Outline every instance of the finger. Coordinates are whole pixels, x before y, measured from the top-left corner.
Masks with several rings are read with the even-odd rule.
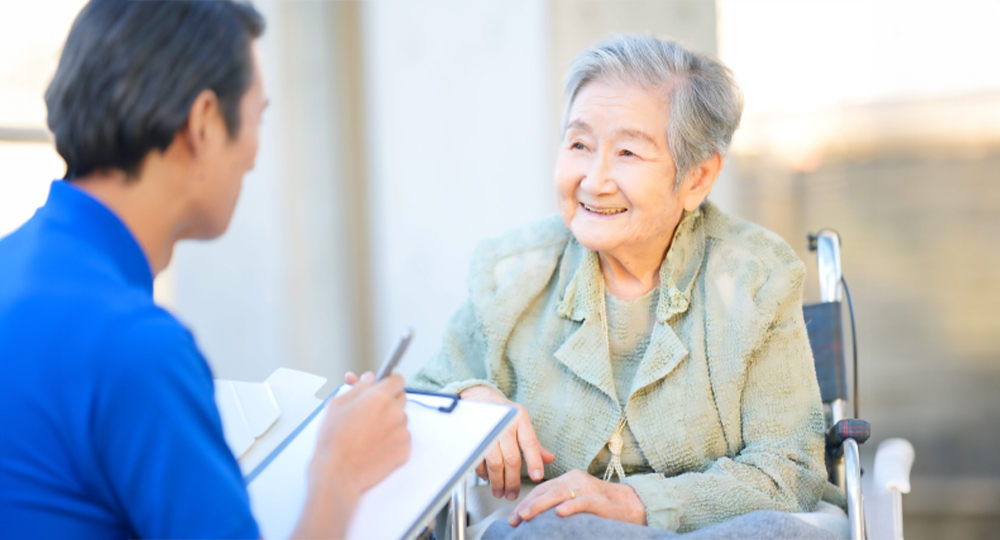
[[[519,513],[533,503],[537,499],[545,495],[549,490],[549,482],[537,485],[523,500],[521,500],[508,517],[508,523],[513,527],[518,526],[522,521]]]
[[[478,477],[487,482],[489,478],[487,473],[485,460],[482,460],[476,468],[475,471]]]
[[[357,381],[349,391],[342,395],[334,398],[333,403],[339,405],[348,402],[356,398],[360,395],[372,385],[373,377],[366,378],[367,373]]]
[[[386,404],[395,409],[401,410],[405,408],[407,398],[404,387],[404,381],[401,376],[393,375],[382,380],[375,382],[373,390],[377,392],[384,398],[390,401]]]
[[[545,494],[548,490],[548,483],[544,483],[537,486],[521,501],[517,505],[508,517],[508,523],[513,527],[518,526],[522,521],[519,513],[530,505],[534,501]]]
[[[541,457],[544,464],[550,464],[554,461],[556,456],[545,448],[541,448]]]
[[[392,374],[376,382],[376,384],[388,392],[394,393],[402,392],[404,388],[405,380],[400,374]]]
[[[503,453],[498,441],[491,451],[487,453],[485,460],[489,479],[493,496],[501,499],[504,495],[503,483],[504,479],[504,466]]]
[[[572,498],[573,494],[567,486],[561,483],[556,483],[537,497],[532,497],[537,489],[533,491],[515,510],[512,516],[518,522],[525,521],[529,521],[539,514],[564,502]],[[516,526],[510,519],[512,526]]]
[[[542,448],[538,440],[530,420],[525,412],[518,429],[517,436],[518,441],[528,472],[530,478],[537,482],[542,480],[544,476],[543,459],[541,452]],[[520,469],[520,462],[517,467]]]
[[[400,376],[398,380],[395,379],[391,380],[387,379],[375,384],[385,384],[379,388],[393,401],[393,405],[398,408],[401,409],[405,408],[408,399],[408,395],[404,386],[402,386],[402,379]]]
[[[563,502],[556,507],[556,514],[561,517],[565,517],[579,513],[592,513],[600,517],[604,517],[603,507],[600,503],[601,497],[595,494],[588,494],[586,495],[581,495]]]
[[[352,386],[358,382],[359,378],[354,372],[348,371],[344,377],[345,383]]]
[[[516,434],[509,431],[499,439],[501,449],[503,453],[504,473],[504,488],[507,500],[512,501],[516,499],[520,490],[521,460],[521,454],[518,447]]]
[[[553,489],[557,490],[561,488],[561,483],[556,481],[552,481],[539,484],[522,500],[517,505],[511,515],[515,515],[521,510],[525,509],[535,501],[549,494]]]
[[[393,374],[377,382],[376,385],[380,390],[394,397],[403,396],[405,397],[405,392],[404,388],[405,384],[405,380],[401,375]]]

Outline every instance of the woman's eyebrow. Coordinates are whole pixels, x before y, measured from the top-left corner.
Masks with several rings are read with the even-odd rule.
[[[620,138],[641,140],[659,148],[659,145],[655,139],[645,132],[637,129],[619,128],[613,132],[613,138]],[[575,120],[566,125],[566,131],[573,129],[588,133],[594,132],[590,125],[580,120]]]
[[[621,128],[614,132],[614,138],[621,138],[636,139],[644,141],[654,146],[659,146],[656,140],[648,134],[640,130]]]

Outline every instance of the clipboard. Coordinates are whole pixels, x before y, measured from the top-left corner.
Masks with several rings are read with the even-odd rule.
[[[347,540],[399,540],[415,538],[449,499],[451,492],[463,477],[478,464],[492,444],[517,415],[515,408],[502,405],[465,401],[453,396],[408,392],[407,412],[411,434],[411,455],[407,462],[361,496],[347,531]],[[332,398],[349,388],[343,386],[325,399],[306,419],[245,477],[252,509],[263,537],[271,539],[289,538],[304,505],[307,485],[306,472],[315,444],[324,411]]]

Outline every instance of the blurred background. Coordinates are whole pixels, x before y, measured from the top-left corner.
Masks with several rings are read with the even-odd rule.
[[[762,224],[782,235],[810,267],[806,301],[818,300],[814,258],[806,249],[806,233],[827,226],[842,233],[844,270],[856,303],[862,416],[873,422],[873,441],[863,447],[868,458],[884,437],[907,437],[916,447],[912,494],[904,497],[907,539],[1000,538],[1000,216],[1000,5],[999,1],[537,0],[320,2],[255,1],[269,23],[260,45],[271,106],[265,116],[257,168],[245,177],[243,194],[229,231],[218,241],[179,245],[170,268],[156,282],[156,298],[191,326],[217,377],[260,381],[281,365],[318,373],[339,382],[345,370],[373,369],[407,324],[416,327],[416,338],[400,371],[411,376],[435,351],[447,319],[465,298],[468,261],[478,240],[555,211],[551,174],[562,106],[562,76],[576,52],[612,32],[652,32],[722,58],[736,73],[746,92],[747,110],[712,198],[728,212]],[[0,0],[0,237],[19,227],[44,201],[50,181],[65,172],[45,127],[44,90],[55,68],[61,44],[82,2]]]

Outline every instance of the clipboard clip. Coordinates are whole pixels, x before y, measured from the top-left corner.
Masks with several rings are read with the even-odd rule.
[[[424,407],[446,413],[450,413],[456,408],[458,403],[461,398],[456,394],[447,394],[404,388],[405,392],[408,394],[427,396],[446,399],[446,404],[442,405],[434,405],[418,399],[412,399],[407,396],[407,401]]]

